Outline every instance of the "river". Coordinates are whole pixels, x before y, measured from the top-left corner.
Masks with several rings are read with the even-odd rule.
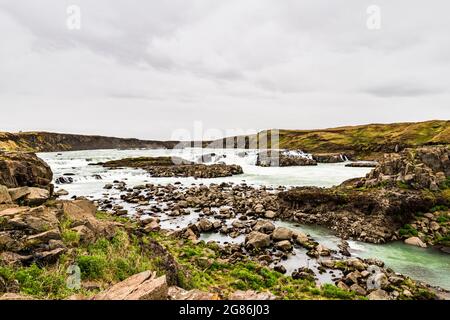
[[[256,151],[246,150],[191,149],[173,150],[99,150],[77,151],[54,153],[41,153],[37,155],[49,164],[53,171],[55,179],[64,175],[69,176],[73,179],[73,183],[60,186],[69,192],[68,198],[75,196],[85,196],[93,200],[102,198],[105,193],[118,197],[120,192],[114,189],[110,190],[103,190],[105,183],[111,183],[115,180],[125,181],[130,186],[148,183],[161,184],[180,182],[184,185],[228,182],[239,183],[245,182],[249,185],[260,186],[308,186],[331,187],[351,178],[361,177],[369,172],[371,168],[353,168],[345,167],[345,163],[331,164],[320,164],[316,166],[292,167],[276,167],[266,168],[255,166],[256,158]],[[387,266],[398,272],[409,276],[415,279],[450,290],[450,255],[442,253],[432,248],[425,249],[406,245],[401,242],[378,245],[370,244],[354,241],[349,241],[352,255],[367,258],[371,257],[383,260]],[[203,154],[216,153],[212,160],[224,162],[228,164],[238,164],[242,166],[244,174],[231,177],[210,179],[178,178],[152,178],[145,171],[137,169],[129,169],[109,170],[101,166],[94,166],[89,164],[130,157],[174,155],[179,156],[185,159],[195,161]],[[288,222],[277,221],[277,224],[300,230],[310,235],[319,242],[333,250],[341,240],[325,228],[310,226],[298,225]],[[304,266],[314,267],[313,262],[301,250],[297,250],[295,256],[283,263],[289,272],[296,268]],[[162,222],[163,227],[178,227],[186,225],[198,217],[193,214],[188,216],[183,216],[177,219],[168,219]],[[205,240],[228,241],[243,241],[243,236],[235,239],[217,234],[202,235]],[[321,280],[326,282],[330,280],[324,275]],[[132,213],[133,207],[128,207]]]

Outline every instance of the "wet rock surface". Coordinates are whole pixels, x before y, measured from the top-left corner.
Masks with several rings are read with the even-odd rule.
[[[276,167],[299,166],[313,166],[317,165],[317,161],[305,154],[301,153],[297,154],[293,152],[279,151],[281,152],[269,151],[262,152],[258,153],[257,158],[256,165],[263,167]]]

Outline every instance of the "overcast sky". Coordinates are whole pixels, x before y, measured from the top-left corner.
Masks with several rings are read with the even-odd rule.
[[[417,121],[432,119],[450,119],[450,2],[446,0],[332,0],[145,0],[0,0],[0,131],[37,130],[96,134],[155,139],[170,139],[175,129],[193,129],[194,121],[202,121],[204,129],[256,129],[281,128],[306,129],[379,122]],[[70,30],[67,26],[67,6],[75,4],[81,9],[81,30]],[[378,5],[381,10],[381,29],[367,28],[368,5]]]

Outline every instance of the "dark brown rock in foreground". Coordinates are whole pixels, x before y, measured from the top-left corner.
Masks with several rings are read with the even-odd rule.
[[[53,175],[49,166],[42,160],[32,153],[12,152],[0,152],[0,185],[4,185],[10,188],[14,188],[24,186],[35,187],[46,187],[50,185]]]

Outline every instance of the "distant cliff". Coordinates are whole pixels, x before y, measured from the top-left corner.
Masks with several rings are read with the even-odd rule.
[[[171,141],[160,141],[148,140],[128,139],[112,137],[66,134],[42,132],[6,133],[0,132],[0,150],[13,151],[51,152],[64,151],[86,150],[95,149],[113,149],[136,148],[164,148],[171,149],[179,142]]]

